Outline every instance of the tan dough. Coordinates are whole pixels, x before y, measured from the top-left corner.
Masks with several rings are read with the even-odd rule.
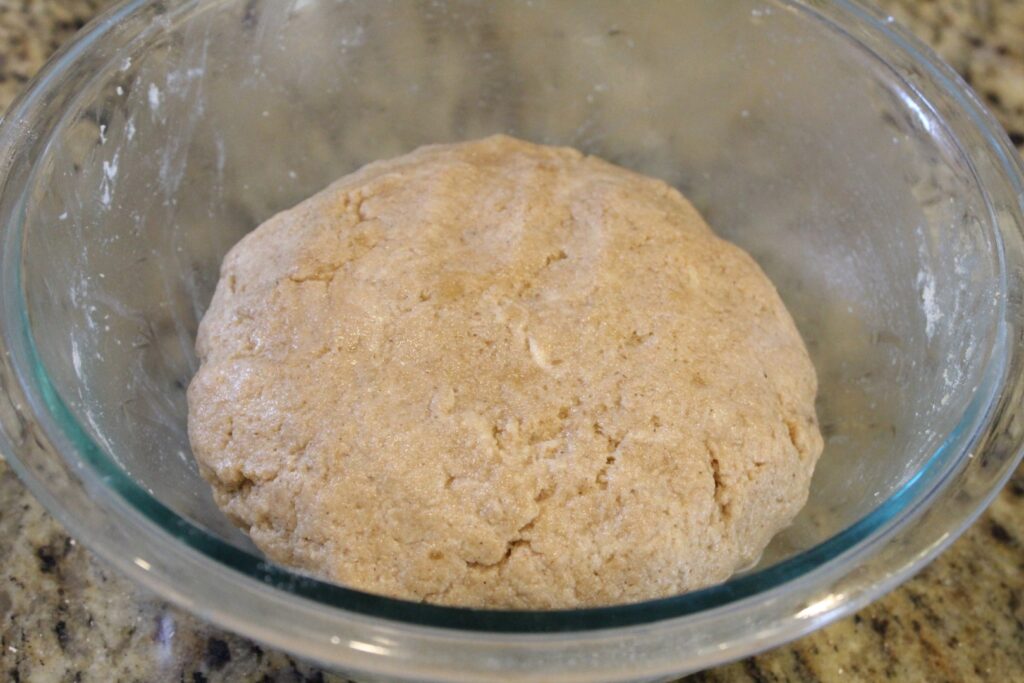
[[[757,557],[774,534],[788,524],[806,500],[811,474],[822,447],[814,410],[816,377],[800,336],[771,283],[746,252],[716,237],[689,203],[670,186],[565,148],[543,147],[501,136],[455,145],[425,147],[400,158],[371,164],[260,226],[231,250],[196,342],[202,366],[189,388],[190,436],[196,457],[222,508],[271,558],[355,588],[415,600],[458,605],[541,608],[619,603],[673,594],[718,582]]]

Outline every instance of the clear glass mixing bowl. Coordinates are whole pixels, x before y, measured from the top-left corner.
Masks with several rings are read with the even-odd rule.
[[[1022,441],[1022,178],[1020,162],[1000,130],[954,73],[885,19],[852,2],[417,2],[230,0],[170,2],[136,0],[105,14],[51,61],[0,127],[2,447],[31,490],[90,549],[159,594],[218,624],[343,671],[386,678],[477,681],[535,678],[549,681],[654,680],[708,666],[789,640],[867,603],[925,564],[979,513],[1012,471]],[[192,341],[226,249],[261,221],[366,162],[431,143],[478,137],[500,131],[546,143],[569,144],[674,183],[692,198],[718,232],[749,249],[773,278],[807,341],[821,380],[819,412],[827,441],[806,510],[771,545],[758,566],[720,586],[641,604],[549,612],[478,611],[408,603],[327,584],[267,562],[215,507],[188,451],[185,390],[196,364]]]

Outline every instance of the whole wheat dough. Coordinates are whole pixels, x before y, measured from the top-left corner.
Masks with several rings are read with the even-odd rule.
[[[814,410],[816,377],[800,336],[771,283],[745,252],[715,236],[690,204],[669,185],[565,148],[543,147],[500,136],[469,143],[426,147],[400,158],[371,164],[260,226],[230,251],[196,343],[202,366],[189,388],[190,437],[197,460],[221,507],[273,559],[359,589],[415,600],[458,605],[543,608],[617,603],[673,594],[718,582],[754,559],[806,501],[811,474],[822,447]]]

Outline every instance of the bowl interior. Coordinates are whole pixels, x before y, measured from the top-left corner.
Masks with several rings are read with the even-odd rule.
[[[786,2],[653,2],[639,9],[625,3],[409,3],[221,0],[186,4],[167,14],[85,81],[36,165],[24,209],[22,263],[26,318],[42,371],[106,458],[83,466],[121,470],[179,517],[255,554],[252,544],[216,508],[191,456],[187,437],[185,390],[197,364],[193,348],[196,327],[216,285],[220,258],[248,230],[362,164],[426,145],[504,132],[539,142],[570,145],[671,182],[692,199],[718,233],[749,249],[775,283],[807,342],[820,378],[819,414],[826,442],[807,507],[767,550],[759,566],[769,566],[826,540],[870,513],[915,477],[963,420],[996,339],[1000,262],[988,202],[963,154],[933,111],[897,74],[841,32]]]

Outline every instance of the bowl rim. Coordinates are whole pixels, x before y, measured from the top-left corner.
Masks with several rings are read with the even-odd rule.
[[[392,625],[396,623],[435,630],[523,636],[566,632],[576,635],[617,631],[711,613],[732,612],[766,600],[798,577],[824,586],[849,570],[841,565],[864,561],[922,514],[969,463],[971,449],[983,439],[1006,384],[1021,378],[1007,374],[1020,354],[1018,332],[1006,325],[1000,330],[984,381],[959,423],[913,478],[861,520],[811,549],[775,565],[702,590],[640,603],[582,609],[539,611],[485,610],[429,605],[375,595],[328,583],[279,567],[234,546],[176,515],[124,474],[90,437],[58,395],[36,351],[24,305],[12,305],[12,293],[24,295],[19,262],[10,246],[20,244],[21,223],[1,226],[6,233],[2,267],[5,359],[15,373],[30,417],[39,421],[45,437],[60,453],[78,452],[92,468],[79,468],[76,473],[88,490],[116,493],[116,500],[103,501],[109,510],[123,516],[135,535],[148,533],[184,544],[180,551],[192,565],[234,572],[252,584],[254,597],[268,590],[304,599],[320,608]],[[780,4],[807,14],[867,49],[862,33],[883,41],[921,68],[920,74],[897,74],[909,88],[920,94],[916,81],[928,78],[965,113],[979,131],[1019,197],[1024,197],[1021,164],[1005,135],[962,81],[926,48],[876,12],[850,0],[838,0],[832,8],[798,0],[779,0]],[[54,57],[10,109],[0,132],[0,193],[8,194],[9,172],[30,134],[25,127],[51,86],[100,39],[163,5],[155,0],[131,0],[105,12]],[[226,605],[208,606],[190,604],[160,572],[153,572],[154,558],[131,562],[68,511],[35,470],[23,463],[6,429],[0,446],[29,488],[87,546],[144,585],[226,626],[279,646],[281,639],[225,614]],[[761,637],[759,647],[789,639],[857,608],[925,565],[983,510],[1021,458],[1019,442],[1004,459],[991,487],[973,501],[972,509],[926,551],[890,571],[874,590],[847,597],[808,615],[799,626]],[[1004,289],[998,319],[1005,320],[1009,282],[1003,262]],[[200,5],[198,0],[178,4],[174,13]],[[9,325],[11,309],[18,317],[18,325]],[[998,234],[1000,222],[993,214],[994,231]],[[144,35],[141,26],[131,40]]]

